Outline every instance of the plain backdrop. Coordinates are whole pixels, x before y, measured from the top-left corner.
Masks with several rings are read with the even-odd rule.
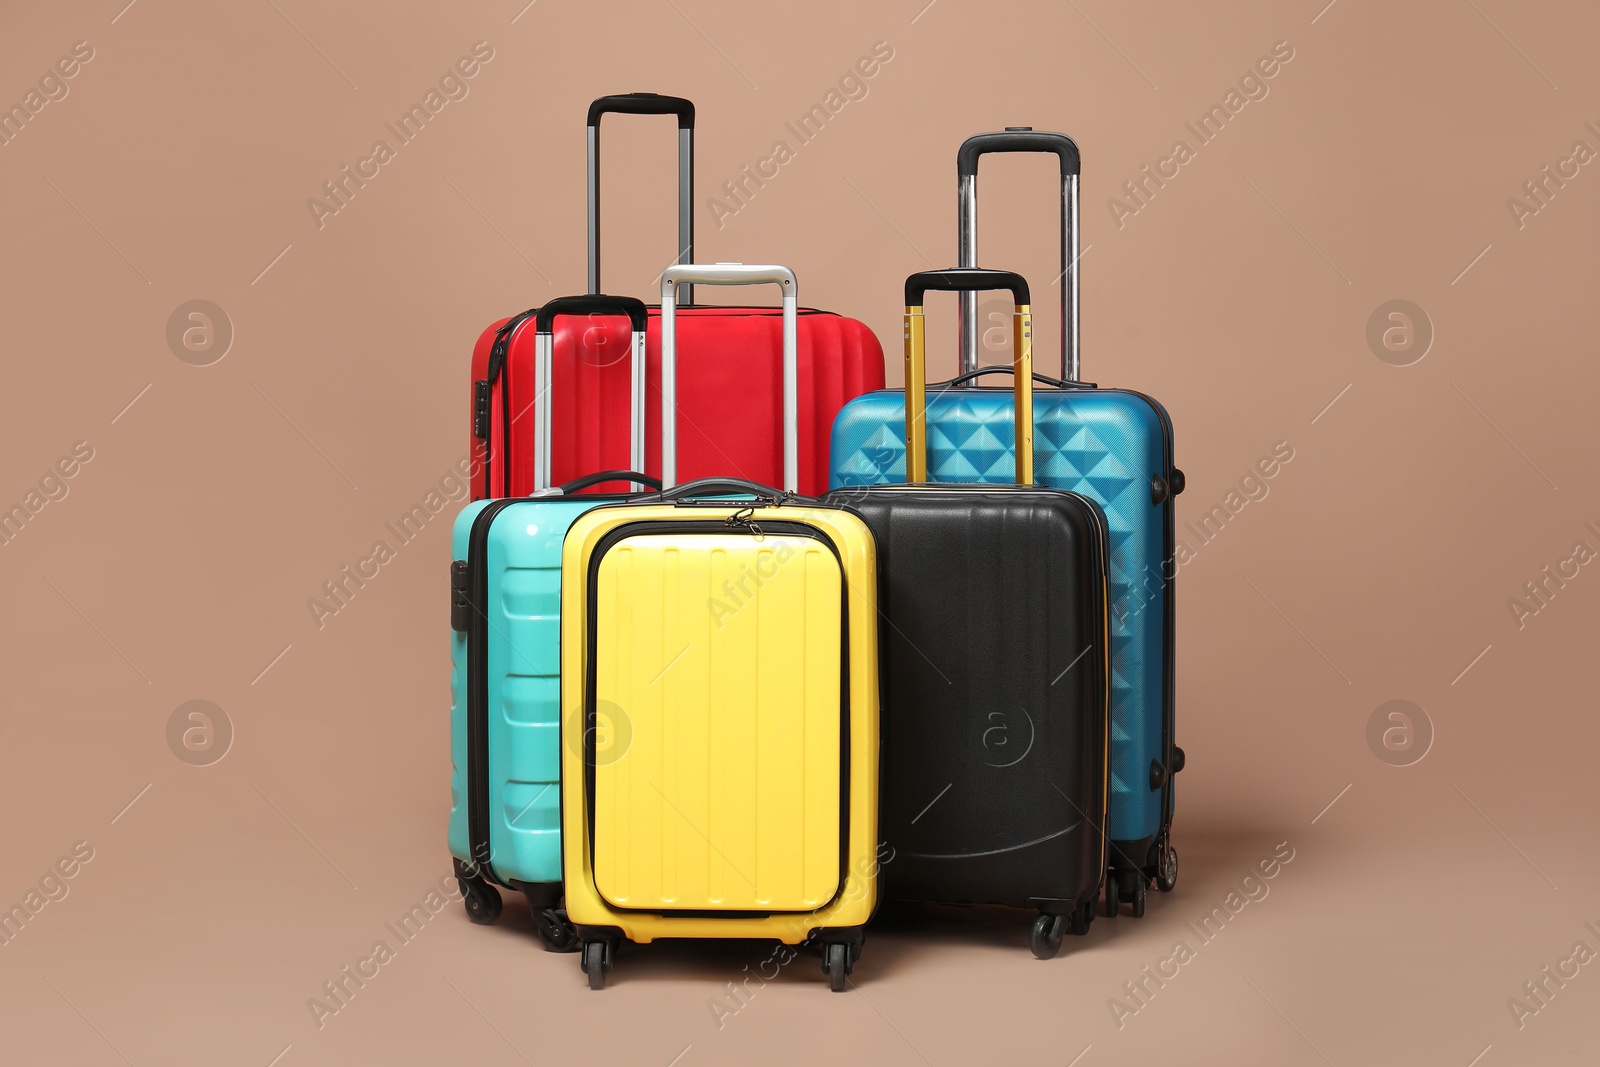
[[[0,548],[0,905],[18,904],[79,841],[94,854],[0,950],[0,1059],[71,1064],[624,1063],[1436,1063],[1490,1067],[1595,1055],[1600,982],[1589,965],[1533,1001],[1522,987],[1599,937],[1594,680],[1600,565],[1568,564],[1579,541],[1600,552],[1594,318],[1600,176],[1574,153],[1600,151],[1595,12],[1585,4],[1468,0],[1151,3],[824,2],[780,7],[699,0],[403,2],[101,0],[10,6],[0,16],[0,104],[24,107],[0,149],[0,507],[39,505]],[[955,261],[955,148],[967,134],[1019,124],[1069,132],[1083,148],[1084,377],[1157,395],[1175,422],[1183,524],[1223,506],[1230,518],[1178,576],[1179,886],[1140,919],[1103,920],[1048,964],[1028,956],[1025,915],[932,910],[875,931],[848,995],[830,995],[811,955],[719,1014],[708,1004],[770,955],[769,945],[660,945],[625,952],[603,995],[586,990],[574,958],[541,953],[519,901],[497,928],[472,927],[453,903],[319,1029],[307,1004],[448,873],[447,510],[403,547],[384,528],[439,486],[466,451],[469,349],[488,322],[584,285],[583,113],[591,97],[636,89],[683,94],[699,103],[698,258],[792,265],[805,303],[864,319],[882,338],[897,383],[903,276]],[[606,289],[644,296],[673,250],[673,134],[668,121],[616,117],[606,122]],[[1033,279],[1041,370],[1055,362],[1055,178],[1047,158],[1006,157],[982,164],[980,261]],[[198,767],[169,748],[169,719],[192,699],[220,706],[234,735],[224,759]],[[1189,928],[1282,841],[1295,859],[1208,944]],[[168,319],[195,299],[220,306],[232,328],[227,354],[175,355]],[[386,131],[477,45],[491,54],[408,144]],[[385,538],[396,557],[320,627],[306,603]],[[1390,301],[1407,300],[1427,354],[1371,346],[1368,321]],[[334,215],[307,206],[382,138],[395,152]],[[1369,746],[1369,719],[1392,699],[1420,706],[1409,753]],[[793,154],[744,204],[709,202],[783,139]],[[1196,957],[1141,1003],[1124,990],[1182,940]],[[1294,456],[1233,512],[1228,495],[1281,442]],[[933,307],[932,372],[954,369],[953,306]],[[845,102],[807,144],[786,128],[833,91]],[[1230,118],[1207,144],[1187,129],[1216,105]],[[1133,201],[1123,189],[1149,166],[1170,176]],[[875,48],[892,54],[870,78],[840,83]],[[1292,54],[1268,79],[1247,77],[1275,49]],[[50,76],[81,41],[93,58]]]

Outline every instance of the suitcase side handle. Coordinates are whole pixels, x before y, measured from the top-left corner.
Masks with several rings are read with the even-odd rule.
[[[645,469],[645,420],[647,308],[636,298],[591,294],[556,298],[545,303],[535,314],[535,379],[537,391],[534,407],[536,442],[534,461],[534,494],[548,492],[551,486],[553,355],[554,343],[553,328],[556,317],[579,315],[627,316],[631,332],[630,360],[631,397],[630,414],[630,464],[634,473]],[[640,487],[660,488],[638,478],[630,478]]]
[[[793,271],[786,266],[721,263],[706,265],[669,265],[661,277],[661,373],[662,483],[669,489],[676,484],[676,443],[677,417],[676,394],[677,340],[675,290],[686,282],[717,285],[778,284],[782,299],[783,445],[783,489],[790,493],[798,491],[798,391],[797,280]]]
[[[1060,161],[1061,193],[1061,271],[1056,280],[1061,289],[1062,336],[1061,379],[1075,383],[1080,376],[1079,227],[1079,186],[1081,158],[1077,144],[1065,134],[1034,130],[1030,127],[1010,127],[1000,132],[978,134],[966,139],[958,150],[958,264],[963,267],[976,267],[976,178],[980,156],[995,153],[1041,153],[1057,155]],[[961,296],[961,355],[958,369],[964,374],[977,369],[979,327],[975,292]]]
[[[600,181],[599,130],[602,116],[607,113],[650,115],[676,115],[678,127],[678,173],[679,195],[678,210],[679,250],[674,262],[685,264],[693,262],[693,169],[695,108],[692,102],[684,98],[647,93],[632,93],[600,97],[592,102],[587,112],[587,201],[588,291],[592,294],[600,293],[601,248],[600,243]],[[684,303],[693,303],[692,288],[685,286],[680,298]]]
[[[952,291],[963,294],[1002,289],[1011,291],[1015,302],[1013,354],[1013,373],[1016,480],[1018,484],[1033,484],[1033,382],[1031,340],[1031,314],[1027,281],[1014,272],[961,268],[915,273],[906,279],[904,320],[905,362],[906,469],[908,483],[927,481],[925,322],[922,301],[929,290]]]

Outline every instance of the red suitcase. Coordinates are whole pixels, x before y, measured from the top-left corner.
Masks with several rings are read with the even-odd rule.
[[[692,287],[684,285],[678,294],[677,327],[681,344],[698,354],[677,380],[679,480],[735,475],[764,484],[782,483],[782,319],[777,307],[693,306]],[[625,318],[597,314],[588,320],[566,317],[556,324],[552,370],[556,405],[551,424],[550,484],[559,485],[589,471],[630,468],[630,332]],[[527,495],[534,490],[535,406],[539,388],[534,372],[535,333],[530,311],[493,324],[478,338],[472,365],[472,447],[485,472],[473,484],[473,498]],[[828,489],[830,432],[834,417],[849,399],[884,386],[882,345],[863,323],[828,312],[801,308],[798,319],[799,393],[799,493],[817,496]],[[588,111],[588,291],[599,293],[599,123],[605,113],[676,115],[679,129],[679,264],[693,262],[693,103],[680,98],[638,93],[597,99]],[[651,307],[647,347],[646,472],[660,475],[660,309]],[[620,482],[597,491],[627,491]]]

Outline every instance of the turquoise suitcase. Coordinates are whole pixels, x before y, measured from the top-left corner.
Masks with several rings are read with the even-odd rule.
[[[563,542],[570,525],[590,508],[627,497],[579,493],[605,482],[630,481],[659,490],[659,481],[634,471],[601,471],[558,488],[548,488],[552,322],[560,315],[628,314],[633,332],[633,464],[642,468],[643,366],[646,314],[642,301],[596,295],[552,300],[536,313],[536,373],[541,380],[532,415],[541,442],[536,451],[535,491],[529,498],[477,500],[464,508],[453,526],[451,567],[452,683],[451,722],[452,800],[447,839],[468,916],[477,923],[494,923],[502,911],[499,886],[525,895],[545,946],[558,952],[576,949],[576,937],[563,912],[559,771],[560,605]]]

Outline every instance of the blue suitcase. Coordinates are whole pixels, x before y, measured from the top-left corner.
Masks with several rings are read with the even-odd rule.
[[[1078,382],[1078,148],[1066,135],[1014,128],[968,138],[958,153],[961,267],[975,267],[975,194],[978,157],[991,152],[1044,152],[1060,157],[1062,182],[1062,247],[1063,377],[1059,380],[1035,375],[1035,381],[1051,387],[1034,392],[1035,482],[1080,493],[1101,505],[1109,525],[1112,683],[1109,848],[1106,913],[1113,916],[1124,901],[1142,915],[1149,880],[1166,892],[1176,883],[1177,855],[1170,841],[1174,777],[1185,759],[1174,743],[1174,503],[1185,481],[1173,464],[1173,427],[1162,405],[1142,394]],[[962,373],[950,382],[926,389],[928,474],[933,481],[1009,483],[1014,478],[1013,389],[976,385],[984,374],[1010,374],[1010,367],[978,368],[976,294],[962,295]],[[830,485],[835,489],[906,481],[905,396],[902,390],[882,390],[860,396],[842,408],[832,430]]]
[[[494,923],[503,907],[496,885],[524,894],[546,946],[554,951],[575,951],[578,941],[561,908],[562,878],[559,771],[560,595],[563,542],[572,521],[593,507],[623,497],[577,493],[604,482],[630,481],[659,490],[658,480],[636,472],[643,467],[643,383],[646,310],[642,301],[598,295],[553,299],[537,312],[535,363],[539,384],[534,416],[540,441],[536,451],[535,492],[528,498],[476,500],[461,511],[453,527],[451,577],[452,675],[451,737],[452,798],[447,839],[469,918],[478,923]],[[633,392],[633,471],[602,471],[556,488],[549,488],[552,324],[557,315],[628,315],[632,326]]]

